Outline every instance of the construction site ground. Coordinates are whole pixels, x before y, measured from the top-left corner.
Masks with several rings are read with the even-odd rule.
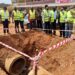
[[[65,39],[66,38],[59,37],[58,34],[59,36],[59,31],[57,31],[57,36],[55,36],[51,37],[51,36],[44,33],[45,32],[35,31],[36,30],[28,31],[27,28],[25,33],[20,33],[16,35],[8,35],[4,36],[2,28],[2,24],[0,27],[0,41],[1,41],[19,50],[28,54],[31,56],[33,56],[35,52],[34,53],[35,49],[42,49],[40,48],[45,49],[47,49],[51,46],[58,43],[59,42]],[[72,40],[72,41],[68,43],[63,46],[58,48],[59,49],[55,49],[51,51],[49,51],[41,58],[39,62],[39,66],[41,66],[42,67],[53,75],[75,75],[75,40]],[[5,57],[11,52],[11,51],[6,48],[0,45],[0,61],[5,61],[3,59],[7,58]],[[10,34],[15,34],[14,24],[11,25],[10,23]],[[0,71],[0,75],[7,75],[9,74],[5,74],[7,73],[1,69],[3,69],[2,67],[2,63],[0,62],[0,67],[1,67]],[[14,54],[13,51],[11,57],[15,55]],[[26,49],[30,51],[25,51]],[[6,52],[7,55],[4,54],[6,53],[4,52]],[[21,75],[26,75],[24,74],[23,74]],[[35,47],[34,45],[35,43]],[[8,52],[6,51],[8,50]],[[36,48],[33,48],[34,47]],[[31,53],[28,53],[29,52]]]

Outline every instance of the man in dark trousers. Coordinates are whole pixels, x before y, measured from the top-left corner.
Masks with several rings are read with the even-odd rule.
[[[45,32],[49,34],[50,33],[49,28],[50,30],[50,26],[49,15],[49,10],[48,5],[45,5],[45,7],[42,12],[42,21],[45,26],[44,25]]]
[[[36,17],[37,21],[37,26],[38,28],[42,28],[42,19],[41,12],[41,8],[37,8],[36,16],[37,15]]]
[[[65,17],[64,10],[61,6],[60,15],[60,37],[65,37],[65,30],[64,32],[65,28]]]
[[[3,25],[3,30],[4,34],[9,33],[9,12],[6,7],[3,8],[5,9],[1,11],[1,17]]]
[[[57,7],[56,7],[52,10],[54,10],[54,28],[53,26],[54,31],[53,34],[56,35],[56,26],[57,14],[57,9],[56,11]]]
[[[20,10],[20,15],[19,13],[20,18],[20,22],[21,32],[25,32],[24,27],[24,14],[22,10],[22,7]]]
[[[34,8],[31,8],[29,11],[29,17],[31,28],[32,30],[32,28],[36,28],[36,12]]]
[[[12,17],[13,16],[14,17],[15,27],[15,32],[18,33],[19,31],[19,27],[20,17],[19,12],[20,14],[19,9],[18,11],[16,7],[15,6],[13,13]]]

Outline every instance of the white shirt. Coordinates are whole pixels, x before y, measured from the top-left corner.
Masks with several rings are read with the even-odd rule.
[[[24,19],[24,24],[30,23],[28,18],[29,14],[27,14]]]

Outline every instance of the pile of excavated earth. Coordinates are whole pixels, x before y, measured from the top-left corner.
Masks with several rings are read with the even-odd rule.
[[[34,57],[36,53],[37,55],[38,53],[42,48],[44,50],[49,48],[51,46],[58,43],[59,42],[63,40],[64,40],[64,39],[57,36],[53,37],[52,37],[49,35],[43,32],[35,30],[31,30],[33,31],[30,31],[23,33],[14,34],[6,36],[0,36],[0,41],[18,50],[19,51],[20,51],[27,54],[32,57]],[[58,48],[59,49],[55,49],[51,51],[48,51],[39,61],[39,66],[40,67],[45,70],[41,71],[40,72],[46,71],[50,74],[42,74],[40,73],[37,75],[47,75],[51,74],[52,75],[75,75],[75,49],[74,51],[75,47],[74,45],[75,45],[74,39],[72,42],[68,43],[63,46]],[[31,66],[32,68],[31,62],[28,58],[21,55],[17,53],[12,51],[12,50],[1,45],[0,46],[0,75],[28,75],[28,73],[32,70]],[[39,72],[39,68],[38,67],[38,69]]]

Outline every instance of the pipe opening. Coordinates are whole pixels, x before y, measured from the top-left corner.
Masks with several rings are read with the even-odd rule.
[[[23,70],[25,66],[25,60],[22,58],[20,58],[15,61],[13,63],[10,68],[10,70],[9,70],[12,75],[20,74]]]

